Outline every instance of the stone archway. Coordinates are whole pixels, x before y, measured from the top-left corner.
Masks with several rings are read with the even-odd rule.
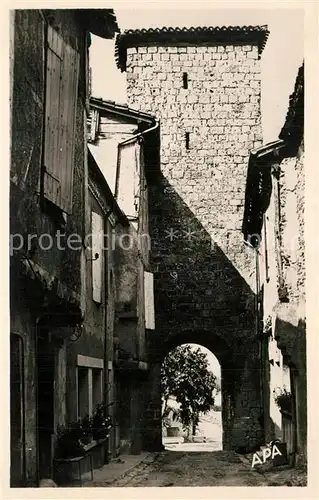
[[[223,389],[222,396],[223,450],[249,451],[257,448],[263,441],[263,431],[260,424],[260,419],[262,411],[258,386],[259,361],[258,352],[258,342],[249,341],[249,346],[243,341],[237,346],[238,350],[228,344],[222,335],[222,331],[211,332],[203,330],[188,331],[177,334],[171,334],[166,341],[160,341],[154,336],[149,342],[150,373],[146,386],[146,407],[144,425],[143,445],[144,449],[152,451],[162,450],[161,399],[160,389],[161,377],[161,364],[167,354],[172,348],[185,343],[194,343],[199,344],[212,351],[219,361],[221,366],[221,376]]]

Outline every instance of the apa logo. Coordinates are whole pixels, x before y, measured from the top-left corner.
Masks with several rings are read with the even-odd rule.
[[[254,453],[253,459],[252,462],[252,468],[254,468],[254,466],[258,464],[261,465],[265,463],[267,459],[272,459],[276,456],[278,455],[282,456],[281,452],[276,445],[277,444],[269,444],[271,445],[267,445],[267,448],[262,449],[262,460],[261,457],[257,454],[259,453]]]

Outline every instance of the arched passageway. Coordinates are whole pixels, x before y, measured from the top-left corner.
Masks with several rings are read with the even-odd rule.
[[[247,452],[259,446],[263,439],[263,430],[260,424],[261,409],[258,401],[259,361],[256,355],[257,343],[252,342],[251,339],[243,340],[235,345],[229,345],[223,328],[217,328],[213,331],[200,330],[172,332],[165,341],[155,336],[149,338],[149,351],[150,369],[148,379],[145,388],[145,415],[143,427],[143,446],[145,450],[154,451],[163,450],[162,437],[161,367],[164,359],[173,348],[183,344],[196,343],[210,350],[217,358],[221,368],[222,402],[222,425],[223,433],[222,446],[224,450],[231,450]]]
[[[170,351],[162,364],[162,443],[165,449],[173,451],[215,451],[222,450],[223,433],[222,428],[222,401],[221,368],[220,364],[216,356],[208,349],[198,344],[182,344],[183,359],[185,359],[185,368],[181,368],[172,373],[173,364],[177,353],[176,348]],[[207,397],[212,396],[212,405],[209,411],[199,414],[199,422],[194,430],[192,425],[185,426],[180,415],[181,406],[174,395],[168,393],[168,385],[172,385],[172,375],[175,379],[177,384],[181,375],[188,376],[192,383],[200,384],[198,373],[194,372],[195,366],[192,362],[197,354],[205,356],[204,364],[207,360],[207,370],[215,376],[214,389],[207,391]],[[197,389],[199,395],[204,389],[204,384]],[[194,357],[189,358],[189,350]]]

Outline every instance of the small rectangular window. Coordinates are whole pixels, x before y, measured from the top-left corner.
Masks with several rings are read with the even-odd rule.
[[[78,385],[78,417],[81,418],[88,414],[90,409],[89,406],[89,392],[88,373],[88,369],[84,367],[77,367]]]
[[[188,74],[184,72],[183,75],[183,87],[184,89],[188,89]]]
[[[186,149],[189,149],[190,133],[188,132],[186,132],[185,135]]]
[[[92,406],[93,412],[97,405],[101,403],[103,399],[103,395],[102,390],[103,390],[102,379],[102,370],[100,369],[92,369]]]

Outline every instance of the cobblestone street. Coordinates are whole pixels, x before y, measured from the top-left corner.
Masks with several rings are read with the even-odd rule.
[[[103,481],[103,479],[85,484],[86,487],[154,487],[221,486],[306,486],[301,477],[296,477],[296,471],[285,468],[263,473],[251,468],[251,462],[250,458],[238,455],[234,452],[223,451],[211,452],[180,452],[166,451],[161,453],[148,455],[144,460],[124,474],[112,481]]]

